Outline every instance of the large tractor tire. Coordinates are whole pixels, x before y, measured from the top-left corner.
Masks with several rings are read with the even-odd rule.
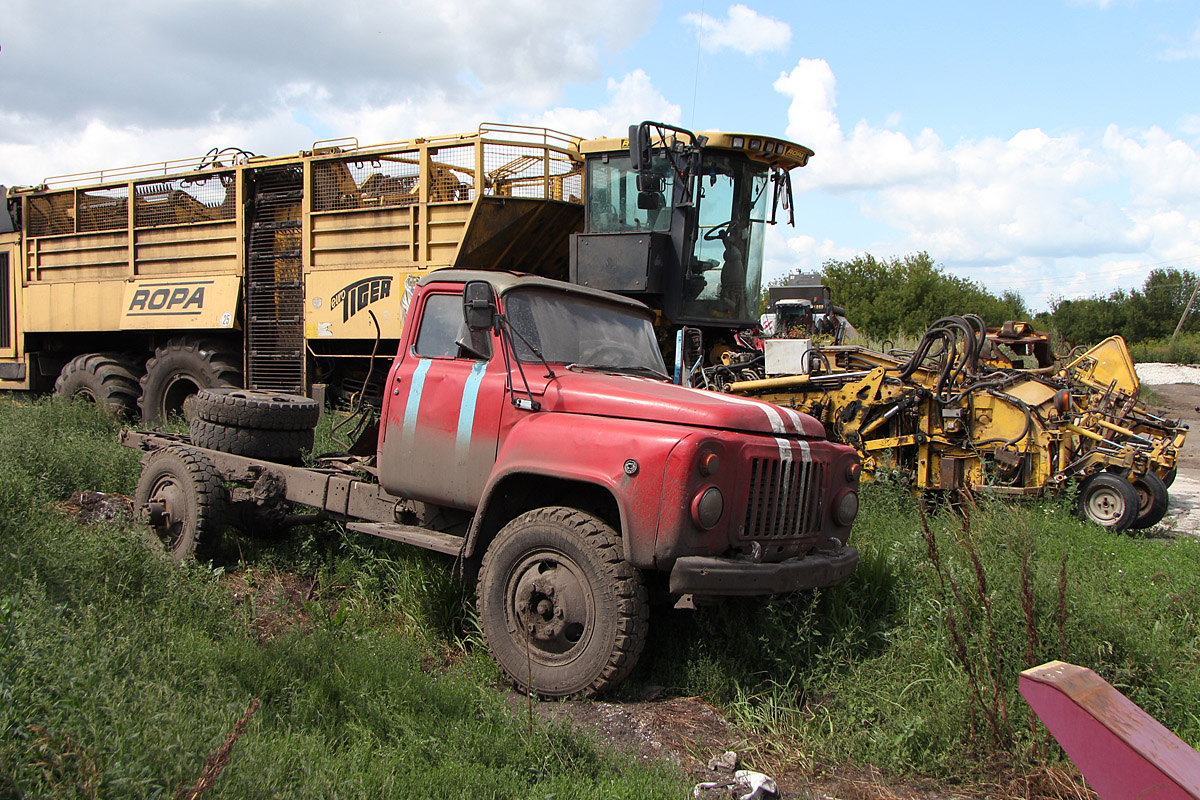
[[[1127,478],[1115,473],[1099,472],[1085,479],[1080,485],[1077,508],[1078,515],[1099,525],[1117,531],[1125,530],[1132,526],[1138,517],[1139,499],[1137,491]]]
[[[135,509],[150,525],[173,560],[180,562],[194,556],[201,560],[211,558],[219,544],[227,503],[227,494],[219,474],[211,462],[201,453],[184,447],[172,446],[155,452],[144,466],[135,494]]]
[[[314,432],[311,428],[302,430],[275,430],[222,425],[194,417],[189,423],[189,430],[192,443],[196,446],[247,457],[278,461],[293,461],[300,458],[303,451],[313,449]]]
[[[243,389],[232,387],[218,387],[199,390],[190,403],[191,414],[196,418],[224,426],[286,431],[313,429],[318,421],[321,409],[317,401],[299,395]]]
[[[1151,527],[1161,521],[1167,512],[1169,504],[1169,491],[1164,481],[1153,472],[1148,472],[1133,482],[1133,486],[1138,496],[1139,503],[1137,516],[1131,527],[1137,529],[1143,529]]]
[[[66,399],[82,399],[104,406],[120,416],[131,418],[136,417],[138,398],[141,391],[138,378],[140,370],[135,359],[121,354],[109,353],[93,353],[78,356],[64,367],[55,383],[54,395]]]
[[[145,373],[141,380],[141,398],[139,402],[143,424],[148,426],[160,424],[173,414],[181,414],[185,400],[201,389],[226,386],[239,386],[242,382],[241,357],[228,346],[218,341],[185,336],[172,339],[157,349],[154,356],[147,363]]]
[[[478,609],[487,646],[502,670],[519,689],[544,697],[595,696],[618,684],[633,668],[643,648],[648,628],[647,591],[640,572],[624,561],[621,540],[612,528],[593,516],[565,507],[548,507],[526,512],[505,526],[486,550],[477,583]]]

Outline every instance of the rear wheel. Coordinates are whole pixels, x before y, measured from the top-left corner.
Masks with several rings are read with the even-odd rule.
[[[134,358],[120,354],[110,353],[93,353],[78,356],[65,366],[55,383],[54,395],[66,399],[83,399],[106,407],[121,416],[132,417],[136,415],[138,397],[141,391],[138,379],[139,368]]]
[[[213,465],[203,454],[186,448],[173,446],[155,452],[144,466],[135,494],[135,509],[150,525],[173,560],[179,562],[193,556],[202,559],[211,558],[218,546],[226,509],[226,492],[219,474]]]
[[[1138,496],[1138,511],[1136,519],[1131,526],[1136,529],[1143,529],[1148,528],[1160,522],[1167,512],[1169,504],[1169,492],[1167,486],[1161,478],[1152,472],[1148,472],[1133,482],[1133,486]]]
[[[477,584],[479,613],[487,645],[499,665],[517,687],[544,697],[594,696],[616,685],[630,673],[644,646],[648,624],[647,592],[641,574],[624,560],[621,540],[611,527],[591,515],[563,507],[548,507],[525,513],[506,525],[486,551]]]
[[[147,363],[145,373],[141,380],[141,398],[139,402],[143,424],[150,425],[160,424],[173,414],[182,413],[184,401],[201,389],[224,386],[239,386],[242,381],[240,357],[222,342],[185,336],[172,339],[157,349],[154,356]]]
[[[1137,520],[1139,504],[1138,494],[1131,482],[1122,476],[1112,473],[1100,472],[1085,479],[1080,486],[1077,510],[1080,516],[1106,528],[1119,531],[1127,529]]]

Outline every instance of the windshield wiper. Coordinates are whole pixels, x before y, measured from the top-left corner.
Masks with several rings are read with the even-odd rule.
[[[619,374],[627,374],[654,378],[666,381],[671,380],[667,375],[653,368],[639,365],[629,366],[583,363],[572,363],[567,365],[566,369],[575,371],[588,370],[594,370]]]

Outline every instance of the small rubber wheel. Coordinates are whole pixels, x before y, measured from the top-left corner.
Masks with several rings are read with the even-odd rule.
[[[1103,527],[1118,531],[1128,529],[1137,520],[1139,504],[1137,492],[1131,482],[1122,476],[1114,473],[1100,472],[1085,479],[1080,486],[1077,510],[1079,515]]]
[[[312,450],[314,443],[314,433],[313,429],[297,430],[273,430],[222,425],[194,418],[189,423],[190,440],[195,446],[253,458],[284,461],[299,459],[305,450]]]
[[[150,525],[173,560],[179,563],[193,556],[202,560],[211,558],[219,544],[226,508],[226,491],[219,474],[213,465],[202,453],[184,447],[172,446],[154,452],[143,468],[135,494],[135,509]]]
[[[92,353],[77,356],[64,367],[55,383],[54,392],[55,396],[69,400],[82,399],[102,405],[123,417],[131,418],[137,415],[137,403],[141,390],[138,378],[140,369],[134,357],[113,353]]]
[[[150,426],[162,423],[172,414],[182,413],[185,400],[201,389],[222,386],[237,386],[242,383],[241,358],[231,346],[219,341],[189,336],[173,338],[155,350],[155,355],[147,362],[145,373],[141,379],[141,397],[139,401],[143,424]]]
[[[1151,527],[1161,521],[1167,512],[1169,504],[1169,493],[1165,482],[1158,476],[1152,472],[1148,472],[1133,482],[1133,486],[1138,496],[1138,514],[1131,527],[1135,529],[1143,529]]]
[[[1178,473],[1177,467],[1172,467],[1171,469],[1161,476],[1160,476],[1165,486],[1170,487],[1173,483]]]
[[[644,646],[648,625],[647,591],[640,572],[624,561],[622,541],[612,528],[589,514],[563,507],[546,507],[522,514],[505,526],[486,550],[477,583],[478,608],[485,639],[500,668],[519,689],[544,697],[595,696],[618,684],[632,670]]]
[[[227,426],[279,430],[304,430],[313,428],[317,424],[321,409],[316,401],[300,395],[255,390],[232,387],[201,388],[192,399],[190,407],[191,413],[203,420]]]

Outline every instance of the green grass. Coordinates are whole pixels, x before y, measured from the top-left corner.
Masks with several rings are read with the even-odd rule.
[[[1183,333],[1174,339],[1150,340],[1137,343],[1129,346],[1130,353],[1135,363],[1155,362],[1159,363],[1196,364],[1200,363],[1200,333]]]
[[[231,563],[180,568],[147,547],[140,529],[127,523],[83,526],[53,506],[76,487],[130,493],[137,474],[138,455],[115,445],[116,424],[87,407],[48,402],[30,405],[0,400],[0,715],[0,797],[169,797],[199,780],[203,767],[256,698],[260,701],[210,794],[222,797],[678,797],[684,790],[680,777],[667,768],[628,763],[578,733],[531,720],[507,708],[495,668],[471,647],[471,625],[458,588],[449,579],[449,561],[345,535],[333,526],[306,526],[274,550],[261,549]],[[308,621],[263,633],[264,588],[286,570],[307,570],[313,591],[293,611]],[[228,590],[234,579],[243,595]]]
[[[970,781],[1003,764],[1006,770],[1034,769],[1061,756],[1048,750],[1016,688],[1020,670],[1058,658],[1092,668],[1191,744],[1200,743],[1200,613],[1200,540],[1115,535],[1073,519],[1064,502],[1016,503],[987,502],[970,510],[969,521],[943,508],[924,523],[914,501],[893,486],[867,486],[854,538],[862,557],[856,574],[843,585],[816,595],[777,599],[766,604],[740,603],[703,611],[691,621],[678,620],[672,637],[646,666],[656,682],[713,696],[784,756],[815,757],[820,764],[868,763],[899,774],[920,773]]]
[[[82,526],[54,505],[78,488],[131,493],[138,471],[138,455],[115,445],[116,424],[86,406],[0,401],[0,763],[0,796],[165,797],[193,783],[255,697],[260,701],[212,790],[212,796],[677,797],[687,791],[679,775],[606,753],[582,734],[546,726],[504,706],[497,673],[481,646],[468,592],[450,578],[450,560],[325,525],[301,526],[276,543],[232,534],[215,564],[180,568],[146,547],[142,530],[126,523]],[[710,700],[751,734],[750,765],[761,768],[875,765],[897,780],[915,774],[970,784],[989,774],[1028,774],[1060,761],[1016,691],[1019,670],[1059,657],[1092,668],[1194,746],[1200,742],[1200,587],[1200,539],[1115,535],[1073,519],[1064,501],[969,504],[967,518],[942,506],[923,515],[901,486],[867,485],[853,540],[862,553],[858,571],[843,586],[813,594],[731,602],[690,612],[656,608],[642,664],[616,696],[637,698],[648,683]]]

